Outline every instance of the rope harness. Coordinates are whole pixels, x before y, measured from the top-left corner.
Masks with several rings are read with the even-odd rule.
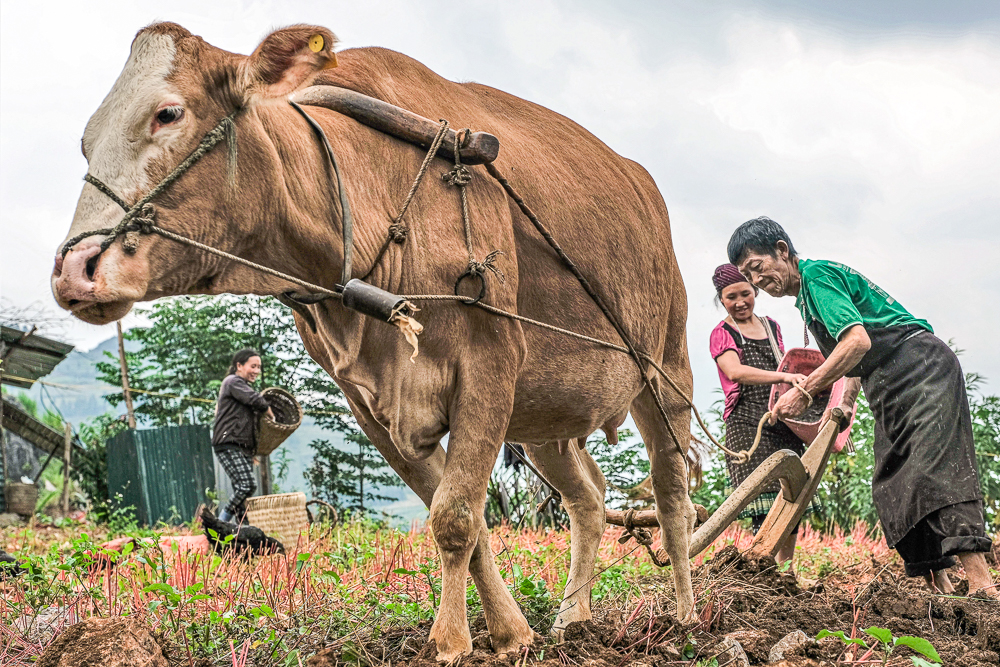
[[[442,180],[459,189],[468,261],[466,269],[456,280],[454,295],[403,295],[404,302],[435,301],[454,301],[482,309],[493,314],[627,354],[633,359],[674,444],[683,456],[684,451],[645,364],[654,369],[693,411],[701,428],[715,445],[742,462],[747,461],[760,443],[762,426],[770,414],[761,418],[754,443],[750,450],[734,452],[726,448],[710,434],[694,404],[651,356],[638,350],[616,316],[544,225],[492,163],[485,163],[486,170],[501,186],[578,281],[619,335],[624,346],[588,336],[498,308],[482,302],[486,294],[486,275],[491,272],[502,285],[506,278],[495,262],[503,251],[493,249],[481,262],[476,260],[466,188],[472,180],[472,172],[461,162],[460,149],[472,132],[466,128],[456,135],[453,169],[442,174]],[[91,236],[104,235],[98,256],[109,248],[119,236],[123,236],[123,251],[128,254],[136,253],[140,234],[156,234],[300,286],[311,292],[303,296],[285,292],[282,296],[300,305],[313,304],[328,298],[341,298],[344,287],[351,279],[353,247],[353,218],[334,152],[321,126],[297,102],[288,103],[305,119],[321,144],[332,168],[343,224],[344,261],[341,282],[330,289],[237,256],[160,227],[155,222],[156,210],[151,200],[163,192],[223,140],[227,141],[231,182],[235,184],[236,138],[236,111],[224,118],[206,134],[196,148],[145,196],[130,207],[108,186],[90,173],[83,178],[121,207],[126,213],[117,226],[84,232],[69,239],[60,250],[63,258],[74,245]],[[361,280],[367,279],[383,259],[390,245],[405,243],[408,232],[404,217],[422,181],[448,130],[448,121],[442,119],[440,127],[396,216],[391,220],[386,238],[371,267]],[[626,516],[626,531],[648,550],[658,566],[662,564],[652,551],[650,531],[631,525],[631,515]],[[470,278],[480,280],[480,291],[477,297],[458,295],[460,282]],[[560,497],[555,487],[523,457],[518,456],[553,492],[539,508]]]

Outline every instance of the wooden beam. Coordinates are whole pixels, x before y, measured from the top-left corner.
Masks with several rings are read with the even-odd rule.
[[[348,89],[335,86],[318,85],[306,88],[292,95],[291,99],[299,104],[323,107],[350,117],[367,126],[426,149],[430,147],[440,128],[440,121],[434,121],[402,108]],[[483,132],[473,132],[463,141],[459,152],[463,163],[471,165],[492,162],[497,158],[500,146],[499,140],[493,135]],[[449,129],[436,155],[453,163],[456,134],[455,129]]]
[[[848,416],[839,408],[833,408],[830,420],[826,422],[801,459],[808,476],[807,482],[791,502],[781,495],[777,497],[750,547],[750,552],[758,556],[766,555],[775,556],[803,515],[820,483],[833,450],[833,446],[839,433],[848,423]]]

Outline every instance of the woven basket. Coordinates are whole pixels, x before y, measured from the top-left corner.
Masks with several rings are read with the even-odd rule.
[[[22,516],[29,517],[34,514],[36,505],[38,498],[38,488],[35,484],[15,483],[7,483],[5,490],[6,502],[8,511]]]
[[[308,529],[309,521],[306,509],[306,497],[304,493],[297,492],[251,497],[246,500],[247,513],[246,522],[259,528],[269,535],[277,537],[288,547],[295,543],[302,531]]]
[[[274,420],[270,419],[266,413],[260,415],[257,423],[256,436],[256,454],[263,456],[269,455],[281,445],[301,424],[303,413],[302,408],[292,394],[282,389],[275,387],[270,387],[261,392],[275,416]]]

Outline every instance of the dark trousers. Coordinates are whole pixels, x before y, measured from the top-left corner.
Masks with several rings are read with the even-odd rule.
[[[989,552],[992,547],[991,540],[985,536],[985,527],[982,501],[968,501],[947,506],[930,513],[915,526],[894,546],[904,561],[906,575],[913,577],[926,575],[930,572],[948,568],[955,564],[954,554],[970,552]]]
[[[246,512],[245,501],[256,491],[256,485],[253,473],[253,456],[247,451],[240,448],[225,448],[216,450],[219,461],[229,477],[233,486],[233,495],[225,509],[231,513],[237,523],[242,520]]]

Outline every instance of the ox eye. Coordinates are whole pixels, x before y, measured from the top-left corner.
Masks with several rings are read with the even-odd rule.
[[[162,109],[157,113],[156,118],[161,125],[167,125],[180,120],[184,112],[183,107],[177,106],[170,106]]]

